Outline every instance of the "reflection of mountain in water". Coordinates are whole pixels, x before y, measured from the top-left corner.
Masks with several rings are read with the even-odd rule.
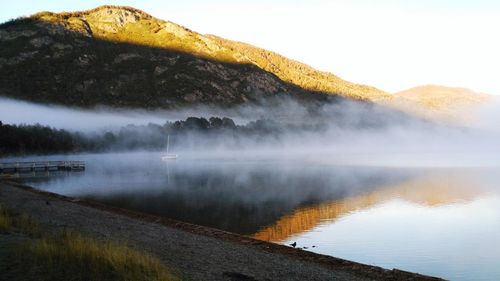
[[[109,171],[101,175],[93,175],[92,181],[100,182],[99,177],[111,188],[85,189],[71,194],[109,204],[184,221],[234,232],[251,235],[263,227],[275,224],[277,220],[299,208],[318,205],[326,201],[336,200],[365,192],[373,188],[405,180],[412,175],[408,174],[371,168],[323,167],[304,167],[300,165],[286,165],[282,163],[231,163],[227,164],[211,163],[206,165],[186,164],[180,162],[170,167],[169,176],[153,174],[149,177],[140,177],[140,181],[128,174],[114,174]],[[115,177],[120,177],[119,183],[113,183]]]
[[[325,164],[269,160],[263,161],[241,161],[209,159],[185,159],[167,165],[156,155],[145,153],[130,154],[88,155],[81,159],[91,164],[85,172],[78,176],[31,179],[25,181],[42,189],[74,197],[82,197],[116,206],[243,234],[252,235],[260,239],[276,241],[311,229],[324,220],[331,220],[353,211],[369,207],[396,197],[424,204],[439,204],[472,197],[475,191],[467,189],[478,182],[463,177],[471,172],[455,172],[435,171],[436,176],[422,177],[428,172],[416,169],[333,166]]]
[[[464,200],[470,200],[479,194],[484,191],[481,186],[477,186],[478,182],[469,177],[453,174],[445,173],[447,174],[430,175],[425,177],[421,177],[405,182],[374,189],[372,191],[338,200],[334,200],[330,202],[295,210],[292,214],[286,215],[278,220],[274,225],[263,229],[254,234],[253,237],[257,239],[276,242],[280,242],[285,240],[294,235],[309,231],[323,222],[336,220],[350,213],[369,208],[389,200],[397,198],[424,205],[432,206],[452,203]]]

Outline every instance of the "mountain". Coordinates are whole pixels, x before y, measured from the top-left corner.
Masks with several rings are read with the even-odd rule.
[[[330,73],[318,71],[306,65],[286,58],[278,54],[243,43],[230,41],[211,35],[202,35],[171,22],[157,19],[137,9],[117,6],[102,6],[88,11],[60,13],[42,12],[28,17],[13,20],[0,25],[0,95],[33,101],[83,107],[88,107],[100,104],[123,107],[170,108],[196,104],[213,104],[228,106],[258,100],[264,97],[280,95],[292,96],[301,99],[325,100],[346,98],[367,101],[386,102],[392,99],[391,95],[375,88],[348,82]]]
[[[433,119],[448,120],[462,123],[471,121],[473,111],[493,100],[492,96],[474,91],[466,88],[462,88],[433,85],[424,85],[405,90],[394,94],[396,98],[395,102],[402,109],[408,111],[412,111],[418,114],[426,116]]]
[[[435,85],[426,85],[422,86],[419,86],[399,92],[395,94],[397,97],[406,99],[416,103],[424,107],[439,110],[449,108],[457,108],[480,104],[487,102],[492,97],[489,95],[475,92],[472,90],[465,88],[450,87]]]
[[[247,60],[265,70],[273,73],[284,80],[307,90],[338,94],[342,96],[363,100],[368,100],[380,102],[391,100],[391,95],[374,87],[358,84],[348,82],[328,72],[321,72],[303,63],[289,59],[276,53],[255,47],[249,44],[227,40],[213,35],[208,35],[209,38],[214,40],[222,46],[229,49],[234,52],[243,54]]]

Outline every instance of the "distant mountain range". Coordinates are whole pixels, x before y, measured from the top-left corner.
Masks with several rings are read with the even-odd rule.
[[[396,93],[395,96],[407,99],[427,108],[437,109],[450,108],[455,108],[465,107],[472,104],[481,104],[486,102],[491,99],[491,96],[483,93],[478,93],[466,88],[449,87],[436,85],[427,85],[423,86],[420,86]]]
[[[115,107],[174,108],[199,104],[211,104],[225,107],[259,100],[267,97],[284,95],[300,99],[325,100],[351,99],[377,103],[426,116],[432,116],[434,111],[454,106],[455,98],[460,98],[460,104],[473,103],[483,98],[473,98],[473,93],[452,90],[446,91],[436,89],[429,86],[417,88],[393,95],[373,87],[348,82],[330,73],[316,70],[302,63],[289,59],[278,54],[243,43],[231,41],[212,35],[202,35],[171,22],[157,19],[139,10],[130,7],[112,6],[102,6],[88,11],[60,13],[42,12],[29,17],[16,19],[0,25],[0,95],[43,103],[53,103],[81,107],[90,107],[101,104]]]
[[[462,123],[471,121],[473,110],[478,108],[488,103],[494,99],[491,95],[476,92],[472,90],[465,88],[450,87],[435,85],[426,85],[412,88],[395,94],[397,106],[406,111],[411,111],[424,116],[435,119],[454,121]]]

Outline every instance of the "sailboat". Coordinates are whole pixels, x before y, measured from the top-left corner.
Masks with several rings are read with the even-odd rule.
[[[164,155],[160,158],[164,161],[172,160],[176,160],[177,158],[177,154],[169,154],[169,135],[167,135],[167,151],[166,155]]]

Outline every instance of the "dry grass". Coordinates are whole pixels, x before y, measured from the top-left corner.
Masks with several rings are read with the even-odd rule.
[[[0,231],[4,232],[5,231],[6,231],[11,227],[12,223],[12,222],[9,210],[3,206],[1,204],[0,207]]]
[[[38,223],[32,219],[29,215],[25,214],[17,214],[11,210],[7,208],[0,204],[0,231],[7,231],[14,230],[15,232],[19,232],[33,237],[37,237],[41,236],[41,229]]]
[[[18,214],[0,204],[0,232],[20,233],[27,235],[24,243],[19,244],[14,251],[14,255],[9,253],[10,273],[20,280],[131,280],[178,280],[158,259],[131,248],[124,244],[110,241],[101,242],[81,235],[75,232],[66,231],[56,236],[45,235],[41,230],[39,224],[26,214]]]
[[[59,236],[34,240],[20,247],[17,254],[23,263],[35,268],[41,268],[49,280],[177,280],[159,260],[121,244],[113,242],[99,242],[93,239],[87,238],[73,232],[66,232]]]
[[[29,235],[35,237],[40,237],[42,233],[40,226],[37,222],[32,219],[29,215],[25,214],[21,214],[16,217],[14,217],[13,222],[13,227],[17,228],[21,233]]]

